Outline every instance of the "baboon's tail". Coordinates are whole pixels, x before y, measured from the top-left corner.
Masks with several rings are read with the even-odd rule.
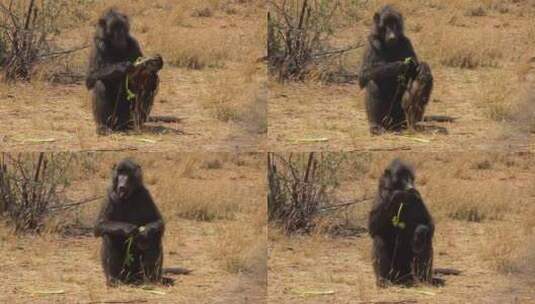
[[[461,273],[461,271],[456,269],[450,268],[435,268],[433,269],[435,274],[450,275],[460,275]]]
[[[455,117],[454,117],[443,115],[430,115],[424,117],[424,121],[429,122],[454,122],[458,119]]]
[[[167,274],[184,275],[190,274],[192,271],[192,270],[180,267],[166,267],[168,268],[163,268],[163,273]]]
[[[176,123],[181,121],[181,119],[177,117],[171,116],[150,116],[148,119],[149,122],[157,122],[172,123]]]

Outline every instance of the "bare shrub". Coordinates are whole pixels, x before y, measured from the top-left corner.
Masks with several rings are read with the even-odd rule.
[[[33,231],[38,232],[42,230],[44,217],[51,209],[58,208],[65,200],[63,191],[69,185],[65,174],[70,164],[71,158],[70,154],[47,154],[43,153],[35,154],[30,153],[24,154],[11,154],[3,153],[0,157],[0,205],[17,232],[22,231]]]
[[[291,154],[287,157],[272,153],[268,153],[268,179],[269,183],[268,204],[268,216],[269,220],[281,225],[286,233],[310,232],[314,225],[314,219],[320,210],[325,207],[333,196],[333,192],[338,185],[336,172],[341,160],[330,154]]]
[[[18,1],[11,0],[0,2],[0,66],[3,70],[4,74],[4,80],[8,81],[19,80],[28,80],[31,78],[33,69],[37,63],[46,59],[52,59],[73,51],[59,51],[53,47],[50,37],[59,33],[59,28],[58,21],[63,19],[60,17],[68,11],[70,6],[75,6],[79,4],[72,1],[50,1],[44,0],[39,2],[34,0]]]
[[[277,75],[279,81],[290,80],[302,80],[315,72],[321,77],[322,72],[320,66],[324,66],[325,61],[361,46],[360,42],[354,46],[336,50],[330,47],[328,42],[335,32],[333,18],[340,5],[339,1],[304,0],[284,1],[270,1],[272,10],[268,13],[268,39],[267,43],[268,55],[268,67],[271,75]]]

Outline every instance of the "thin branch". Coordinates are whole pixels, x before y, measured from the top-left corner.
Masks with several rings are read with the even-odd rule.
[[[59,51],[42,54],[38,56],[41,59],[48,57],[52,57],[69,54],[72,53],[85,49],[89,47],[89,45],[85,45],[83,46],[77,47],[70,49]]]
[[[96,197],[87,198],[83,200],[73,203],[54,206],[49,207],[49,211],[57,211],[69,209],[73,207],[79,206],[104,198],[104,196],[94,196]]]
[[[320,211],[327,211],[331,210],[336,209],[347,207],[358,204],[368,202],[373,201],[373,198],[364,198],[362,199],[355,200],[351,202],[350,202],[333,205],[321,208]]]
[[[313,54],[312,57],[316,59],[322,57],[337,55],[363,47],[365,45],[361,42],[358,43],[358,44],[351,46],[346,47],[341,49],[331,50],[323,52]]]
[[[94,301],[88,302],[85,304],[121,304],[140,303],[147,303],[148,301],[149,300],[141,299],[138,299],[134,300],[118,300],[100,301]]]

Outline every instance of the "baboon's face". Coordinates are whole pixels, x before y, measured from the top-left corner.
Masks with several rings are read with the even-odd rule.
[[[99,25],[102,29],[102,33],[105,34],[103,38],[109,42],[112,47],[117,50],[126,50],[128,46],[129,24],[128,19],[125,15],[115,11],[111,11],[99,20]]]
[[[113,183],[114,189],[113,189],[119,199],[122,201],[126,200],[132,195],[142,182],[141,179],[141,169],[139,165],[130,160],[123,160],[116,166],[115,171]]]
[[[378,35],[383,42],[387,47],[393,47],[397,45],[403,35],[403,19],[402,15],[393,8],[389,6],[385,6],[382,10],[374,15],[374,22],[375,30]]]
[[[410,191],[415,189],[414,182],[415,177],[413,172],[411,168],[400,160],[396,159],[386,168],[384,173],[382,177],[382,186],[387,189],[394,190]]]

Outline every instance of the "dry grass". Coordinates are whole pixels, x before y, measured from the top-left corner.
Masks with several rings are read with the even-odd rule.
[[[313,78],[301,83],[289,83],[282,85],[272,80],[269,84],[269,143],[281,150],[297,150],[301,151],[322,150],[412,149],[420,151],[434,151],[455,150],[466,144],[479,149],[501,149],[505,147],[525,150],[532,133],[518,126],[518,113],[525,109],[525,98],[519,94],[527,84],[518,80],[519,65],[525,65],[525,57],[532,58],[535,8],[530,1],[393,1],[343,2],[342,10],[336,19],[334,36],[329,43],[338,47],[366,40],[371,24],[373,13],[384,4],[393,4],[404,14],[407,34],[420,58],[430,64],[435,78],[435,84],[432,100],[427,109],[427,115],[444,115],[456,118],[452,123],[428,122],[423,132],[406,136],[387,135],[379,137],[370,137],[364,105],[364,91],[359,89],[356,83],[325,85]],[[331,69],[337,70],[341,67],[347,71],[358,71],[363,48],[344,55]],[[485,15],[476,17],[470,11],[474,8],[481,8]]]
[[[265,190],[264,155],[255,154],[121,153],[76,154],[75,165],[68,174],[71,184],[67,189],[66,196],[75,201],[105,193],[112,164],[126,156],[134,158],[142,165],[146,184],[166,220],[166,233],[164,239],[165,266],[182,266],[193,270],[192,275],[176,277],[176,286],[167,288],[154,286],[158,291],[164,291],[164,295],[151,294],[144,289],[124,286],[116,289],[106,288],[99,261],[100,240],[87,235],[65,236],[54,232],[76,231],[71,227],[92,225],[100,205],[98,201],[92,202],[70,212],[57,214],[47,221],[48,233],[38,235],[14,236],[4,224],[0,225],[0,255],[7,257],[3,264],[3,275],[0,282],[4,287],[0,298],[1,302],[25,303],[32,302],[47,303],[52,302],[75,303],[87,301],[109,301],[145,299],[150,302],[163,303],[246,303],[251,300],[262,302],[265,298],[266,254]],[[209,221],[194,216],[187,219],[180,215],[190,213],[191,201],[199,203],[203,200],[210,201],[203,211],[214,217]],[[47,295],[38,292],[63,290],[63,294]],[[231,204],[233,209],[229,211],[224,206]],[[11,255],[14,250],[25,254]],[[187,175],[181,174],[184,170],[189,171]],[[35,277],[42,278],[35,282]]]
[[[233,190],[233,181],[227,182],[223,182],[216,188],[207,188],[201,181],[194,183],[189,183],[185,185],[177,185],[182,191],[178,197],[177,203],[179,206],[176,215],[183,218],[204,221],[213,221],[219,219],[234,219],[236,214],[240,209],[239,201],[242,194]]]
[[[147,0],[137,1],[116,0],[103,2],[84,2],[79,8],[65,14],[61,33],[52,41],[57,45],[68,48],[92,43],[92,37],[97,19],[106,8],[114,6],[128,14],[131,19],[133,35],[139,40],[145,54],[150,55],[158,53],[162,55],[166,64],[160,75],[160,86],[153,110],[153,115],[172,115],[181,119],[179,123],[165,124],[149,124],[141,133],[121,134],[99,138],[94,131],[89,95],[81,82],[69,85],[52,84],[43,80],[73,81],[64,73],[80,76],[85,74],[88,55],[88,49],[70,55],[57,61],[44,63],[36,68],[36,80],[29,84],[1,85],[0,102],[0,111],[6,124],[0,128],[0,145],[3,150],[43,150],[142,149],[146,151],[192,151],[201,148],[205,150],[232,151],[237,145],[248,151],[263,150],[267,124],[266,117],[267,101],[265,97],[265,67],[256,60],[264,55],[265,28],[264,21],[265,4],[259,1],[210,0],[196,1]],[[194,10],[208,6],[212,13],[207,17],[194,17]]]
[[[531,303],[535,298],[533,291],[535,280],[533,269],[525,266],[533,259],[533,248],[529,242],[534,228],[532,199],[534,195],[533,184],[535,176],[532,171],[535,160],[531,154],[513,153],[374,153],[366,154],[360,153],[345,153],[345,160],[341,167],[339,179],[343,181],[336,195],[338,199],[347,201],[369,196],[375,193],[379,176],[391,159],[398,156],[414,165],[416,172],[416,185],[434,217],[436,226],[434,266],[455,268],[462,271],[461,276],[446,277],[446,286],[442,288],[425,287],[376,289],[371,262],[371,240],[364,231],[348,235],[325,233],[333,231],[321,227],[312,235],[287,237],[277,227],[269,226],[269,301],[291,303],[326,303],[410,301],[421,303],[462,303],[469,295],[471,303],[508,302]],[[326,212],[322,219],[331,228],[333,223],[346,224],[343,228],[360,229],[366,226],[371,202],[364,202],[336,212]],[[307,292],[333,292],[332,295],[306,295]],[[468,213],[464,214],[462,210],[472,210],[477,216],[477,221]]]

